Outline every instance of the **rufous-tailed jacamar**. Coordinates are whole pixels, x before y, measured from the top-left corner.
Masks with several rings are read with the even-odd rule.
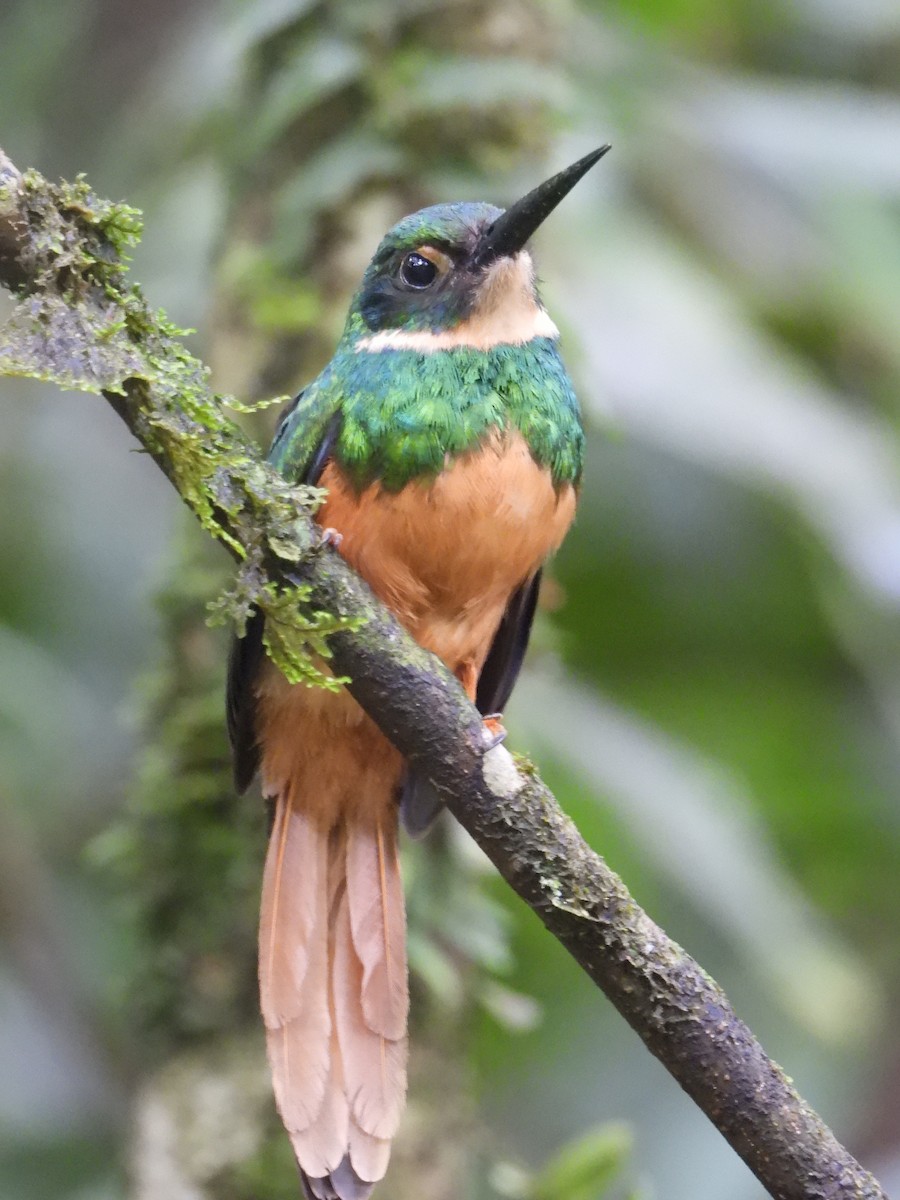
[[[501,711],[509,696],[525,652],[543,563],[559,546],[574,516],[582,465],[583,433],[576,398],[557,348],[558,331],[539,298],[526,240],[608,147],[602,147],[542,184],[505,212],[484,202],[429,207],[400,221],[383,239],[364,276],[333,359],[286,412],[268,457],[288,478],[328,489],[316,521],[340,534],[339,550],[421,644],[441,657],[485,715]],[[290,1136],[307,1193],[316,1200],[364,1200],[384,1173],[405,1100],[408,999],[404,902],[398,858],[398,811],[411,833],[427,827],[440,802],[425,782],[409,776],[402,757],[348,693],[290,685],[261,653],[262,619],[258,614],[233,649],[229,668],[228,713],[238,787],[244,790],[259,767],[264,795],[274,801],[274,819],[264,871],[259,940],[260,994],[277,1106]]]

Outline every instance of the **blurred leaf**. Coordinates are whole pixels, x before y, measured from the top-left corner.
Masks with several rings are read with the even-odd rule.
[[[780,203],[779,188],[787,185],[798,195],[813,198],[825,190],[867,192],[896,196],[900,188],[900,163],[894,149],[900,136],[900,99],[887,93],[837,83],[781,79],[770,76],[712,76],[693,78],[691,91],[684,96],[682,136],[699,139],[724,159],[752,166],[769,177],[770,204]]]
[[[311,216],[332,202],[360,192],[367,181],[391,176],[398,171],[402,159],[399,150],[380,140],[369,132],[362,131],[335,139],[287,180],[280,190],[277,199],[272,249],[276,259],[291,262],[304,254],[311,244],[316,232]]]
[[[315,0],[253,0],[252,4],[244,0],[228,0],[227,6],[233,13],[231,26],[240,51],[245,53],[257,43],[302,18],[313,9]]]
[[[559,246],[550,275],[555,304],[580,338],[584,358],[579,372],[588,409],[608,422],[611,398],[618,422],[632,435],[750,484],[771,489],[787,489],[803,515],[825,538],[838,561],[882,601],[900,606],[900,463],[892,448],[893,430],[872,414],[860,411],[820,382],[803,362],[764,337],[723,286],[658,229],[629,219],[607,227],[600,268],[589,276],[579,269],[578,238],[590,238],[589,227],[575,218],[572,242]],[[623,258],[620,239],[627,239],[629,253]]]
[[[307,108],[324,102],[336,91],[360,75],[363,63],[360,49],[338,38],[318,38],[299,46],[272,80],[260,105],[255,122],[246,135],[256,154],[263,151],[290,126],[302,118]]]
[[[479,1001],[500,1024],[513,1031],[522,1032],[533,1030],[540,1024],[543,1015],[540,1004],[533,998],[504,986],[490,979],[482,985],[479,994]]]
[[[480,58],[407,52],[398,56],[389,70],[378,77],[376,84],[383,97],[386,122],[391,125],[417,120],[433,110],[485,108],[501,104],[506,106],[526,101],[537,106],[546,103],[560,107],[571,101],[571,91],[563,75],[550,68],[538,69],[534,62],[507,57]]]
[[[533,1179],[527,1193],[530,1200],[598,1200],[621,1175],[633,1149],[633,1137],[630,1127],[622,1124],[607,1124],[587,1133],[563,1148]]]

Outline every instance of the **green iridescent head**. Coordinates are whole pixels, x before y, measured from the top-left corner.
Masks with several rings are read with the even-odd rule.
[[[388,329],[424,329],[436,331],[453,327],[465,319],[474,308],[481,272],[474,265],[475,252],[485,232],[502,213],[501,209],[486,203],[458,203],[431,206],[404,218],[386,234],[367,269],[357,300],[358,309],[368,331],[378,332]]]
[[[479,336],[485,336],[485,318],[504,309],[515,314],[542,311],[535,289],[531,259],[525,245],[534,231],[595,162],[610,148],[605,145],[540,185],[506,211],[486,203],[445,204],[426,208],[403,219],[387,233],[373,257],[351,309],[348,333],[355,337],[388,334],[392,331],[421,331],[435,334],[458,329],[467,323],[478,322]]]

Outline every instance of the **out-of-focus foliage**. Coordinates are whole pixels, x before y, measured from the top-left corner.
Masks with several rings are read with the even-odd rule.
[[[237,302],[251,306],[260,345],[280,344],[284,366],[272,390],[292,384],[291,358],[327,355],[321,313],[336,327],[358,262],[395,214],[374,193],[417,156],[416,184],[399,189],[409,208],[432,198],[511,199],[547,172],[606,139],[615,149],[539,235],[539,266],[590,423],[590,458],[579,520],[559,559],[529,668],[510,710],[512,741],[538,759],[563,802],[653,915],[721,981],[772,1053],[892,1191],[900,1175],[900,1038],[890,1016],[900,1000],[900,434],[900,98],[900,17],[893,3],[822,0],[659,0],[555,6],[540,66],[472,61],[449,4],[282,0],[129,6],[119,0],[11,0],[0,12],[0,143],[19,165],[91,180],[147,210],[147,237],[134,267],[153,301],[216,341],[220,386],[258,392],[261,354],[227,349],[227,311],[205,315],[213,260]],[[149,592],[163,581],[176,504],[106,411],[93,402],[4,384],[0,403],[0,763],[0,1196],[97,1199],[124,1195],[111,1150],[122,1143],[131,1015],[120,1000],[136,959],[122,907],[83,850],[120,810],[129,785],[135,676],[154,656]],[[486,878],[498,915],[474,942],[463,895],[432,919],[439,935],[413,941],[413,963],[435,991],[453,991],[461,952],[484,962],[471,1065],[487,1130],[481,1196],[577,1193],[582,1166],[616,1160],[617,1135],[560,1149],[599,1122],[630,1122],[633,1188],[671,1200],[757,1197],[749,1174],[531,917]],[[249,237],[219,244],[223,215],[259,191],[257,163],[273,161],[267,251]],[[558,132],[547,153],[496,118],[497,99],[534,97],[536,127],[551,109]],[[489,33],[500,54],[534,12],[527,4],[497,3]],[[350,223],[310,225],[310,212],[358,190]],[[240,987],[181,964],[210,985],[209,1003],[233,1003]],[[413,904],[433,905],[419,858],[412,869]],[[458,144],[435,120],[456,107]],[[328,246],[329,276],[317,275],[318,248]],[[532,154],[515,163],[507,147],[525,144]],[[227,920],[227,894],[207,910]],[[600,1167],[582,1194],[600,1194]],[[289,24],[294,41],[266,39]]]

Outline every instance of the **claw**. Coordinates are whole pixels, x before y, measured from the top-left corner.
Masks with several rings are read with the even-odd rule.
[[[326,527],[322,529],[319,543],[320,548],[328,547],[339,548],[343,539],[343,534],[331,527]]]
[[[485,735],[484,748],[485,753],[501,744],[507,738],[507,731],[502,723],[502,713],[487,714],[483,719],[483,723]]]

